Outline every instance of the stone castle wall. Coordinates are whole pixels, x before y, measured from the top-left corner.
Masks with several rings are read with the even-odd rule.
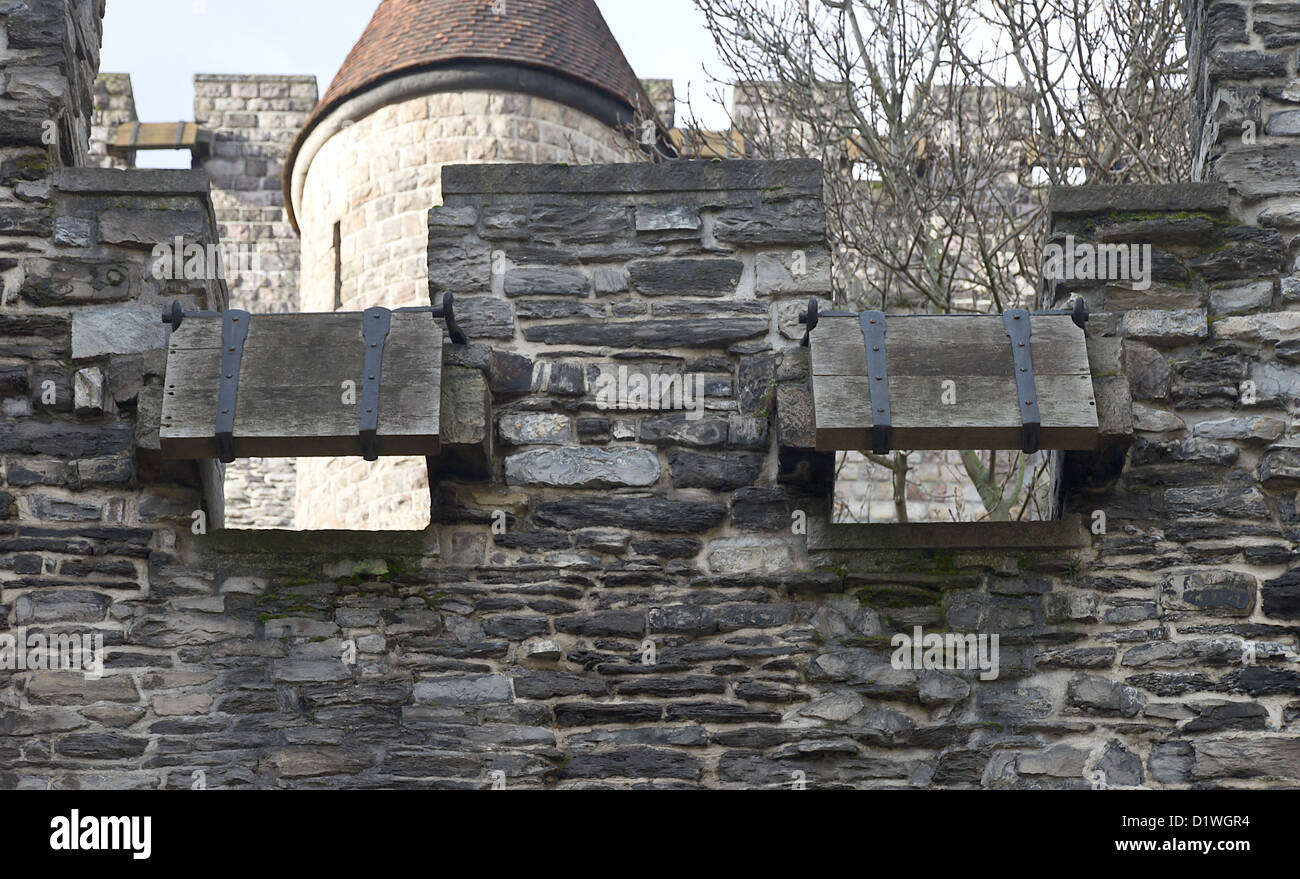
[[[616,132],[595,119],[559,103],[524,94],[490,91],[465,91],[423,95],[384,106],[334,133],[311,158],[297,212],[303,247],[302,311],[362,310],[374,304],[392,307],[430,304],[427,264],[427,210],[441,201],[440,170],[451,162],[564,162],[574,164],[638,160],[642,157]],[[417,458],[388,458],[373,463],[357,459],[299,459],[296,522],[299,528],[420,529],[428,523],[429,491],[425,462]],[[482,315],[467,307],[458,311],[469,334],[501,339],[500,310]],[[340,243],[336,254],[334,229],[337,223]]]
[[[1256,222],[1239,182],[1060,190],[1051,197],[1052,236],[1153,246],[1156,282],[1145,292],[1105,283],[1044,284],[1044,306],[1081,294],[1092,308],[1087,340],[1103,436],[1099,449],[1054,456],[1059,521],[941,525],[830,526],[833,453],[813,451],[807,356],[795,317],[810,293],[825,294],[825,275],[782,273],[794,253],[825,250],[819,167],[813,162],[714,162],[591,166],[467,165],[443,170],[443,205],[428,213],[429,281],[510,322],[510,336],[445,349],[443,453],[432,461],[433,525],[422,532],[195,531],[195,510],[220,523],[220,483],[201,462],[160,460],[157,437],[167,341],[156,312],[174,296],[208,309],[227,305],[223,282],[161,282],[145,273],[152,245],[182,231],[200,243],[219,237],[202,172],[130,172],[13,161],[31,147],[1,140],[15,202],[4,203],[5,309],[0,317],[0,635],[100,634],[105,674],[0,668],[0,788],[190,788],[201,771],[207,788],[736,788],[1116,788],[1291,788],[1300,782],[1300,514],[1300,453],[1292,416],[1300,402],[1300,312],[1291,242],[1279,228]],[[705,414],[602,408],[598,389],[616,368],[705,376]],[[899,666],[891,640],[916,628],[998,637],[998,673]],[[8,54],[44,25],[24,10],[1,18]]]
[[[1291,785],[1300,773],[1293,584],[1295,459],[1284,411],[1295,394],[1267,376],[1290,375],[1278,236],[1234,221],[1222,185],[1070,192],[1056,199],[1055,230],[1083,236],[1140,235],[1161,247],[1162,285],[1136,308],[1128,294],[1104,286],[1071,290],[1093,301],[1089,344],[1108,433],[1104,450],[1061,459],[1063,521],[968,527],[966,532],[828,526],[831,455],[808,450],[807,355],[785,310],[803,295],[756,287],[727,299],[699,279],[745,276],[760,259],[823,246],[815,162],[597,166],[465,166],[446,172],[446,205],[431,212],[431,255],[455,241],[470,261],[458,269],[431,257],[433,283],[459,283],[470,301],[501,285],[527,349],[486,341],[447,350],[445,454],[435,461],[435,525],[424,533],[191,532],[203,491],[185,469],[167,475],[149,465],[147,407],[101,416],[41,412],[2,433],[13,508],[0,532],[15,558],[2,592],[11,626],[105,634],[109,672],[99,680],[35,671],[8,674],[3,697],[9,786],[82,785],[188,787],[200,769],[210,787],[485,786],[501,771],[508,787],[782,787],[802,773],[810,786],[1076,788]],[[706,375],[711,399],[704,416],[601,408],[595,386],[609,366]],[[914,628],[999,634],[999,674],[894,668],[891,637]],[[132,478],[113,487],[48,485],[59,464],[136,436]],[[1227,365],[1259,380],[1258,402],[1245,408],[1221,382]],[[58,212],[88,217],[114,198],[85,187]],[[498,280],[473,268],[500,245],[517,267]],[[1225,306],[1262,283],[1274,292],[1267,302]],[[492,239],[509,216],[529,233],[502,244]],[[1097,509],[1107,515],[1105,534],[1087,535],[1083,526]],[[41,324],[48,346],[68,328]],[[150,213],[128,223],[145,239]]]

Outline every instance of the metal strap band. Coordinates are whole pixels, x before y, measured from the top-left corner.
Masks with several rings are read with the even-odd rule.
[[[1020,308],[1006,310],[1003,315],[1004,328],[1011,343],[1018,406],[1022,424],[1022,451],[1028,454],[1039,451],[1041,422],[1032,363],[1030,342],[1031,336],[1031,320],[1030,311]]]
[[[135,147],[137,143],[141,125],[140,121],[135,121],[132,125],[130,138],[128,146],[131,147]]]
[[[872,445],[874,454],[884,454],[891,450],[892,428],[885,343],[886,317],[883,311],[864,311],[858,315],[866,350],[867,373],[872,422]]]
[[[363,337],[365,346],[364,369],[360,407],[360,436],[363,458],[368,461],[378,460],[377,431],[379,411],[379,397],[384,345],[391,327],[391,311],[383,307],[370,307],[363,312]]]
[[[183,145],[185,137],[186,123],[182,121],[177,123],[177,127],[175,137],[175,141],[174,145],[178,148]]]
[[[243,310],[231,309],[222,313],[222,355],[215,427],[215,436],[219,459],[224,463],[234,462],[235,458],[233,429],[234,425],[240,370],[245,343],[249,327],[249,313]]]

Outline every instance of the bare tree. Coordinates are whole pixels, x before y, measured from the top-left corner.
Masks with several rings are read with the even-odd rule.
[[[995,312],[1032,303],[1045,234],[1045,194],[1047,185],[1086,182],[1162,182],[1186,175],[1190,164],[1180,0],[877,0],[696,0],[728,71],[718,82],[734,89],[732,123],[753,156],[818,158],[823,162],[836,302],[852,307],[944,313]],[[985,464],[973,451],[962,458],[990,518],[1008,519],[1025,487],[1022,479],[999,480],[991,452]],[[906,518],[907,455],[868,458],[891,471],[900,519]]]

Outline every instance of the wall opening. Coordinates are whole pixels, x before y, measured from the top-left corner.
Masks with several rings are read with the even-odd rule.
[[[1049,457],[1047,451],[1026,455],[1018,451],[982,451],[933,450],[889,453],[881,455],[855,451],[837,451],[832,512],[834,524],[1014,521],[1033,521],[1051,518]]]

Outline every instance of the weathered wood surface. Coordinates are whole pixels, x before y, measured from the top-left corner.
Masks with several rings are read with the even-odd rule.
[[[1012,353],[1001,315],[957,316],[900,315],[887,317],[886,350],[893,449],[1020,449],[1022,444]],[[1041,427],[1040,445],[1044,449],[1090,449],[1096,446],[1098,430],[1096,404],[1083,332],[1065,315],[1032,316],[1030,344]],[[822,316],[810,337],[817,447],[821,450],[870,448],[872,423],[865,344],[857,316]],[[951,381],[955,402],[944,403],[944,381]]]
[[[251,315],[242,359],[234,424],[234,446],[237,457],[361,456],[360,426],[364,360],[361,313],[319,314]],[[429,313],[393,313],[384,349],[380,386],[377,449],[380,455],[438,455],[443,333]],[[170,335],[160,435],[164,458],[205,458],[218,456],[214,434],[220,366],[221,318],[189,317]],[[345,382],[354,382],[356,403],[344,403]]]
[[[117,126],[109,145],[110,152],[125,153],[137,150],[183,149],[205,148],[212,137],[210,132],[202,130],[195,122],[177,123],[127,123]]]

